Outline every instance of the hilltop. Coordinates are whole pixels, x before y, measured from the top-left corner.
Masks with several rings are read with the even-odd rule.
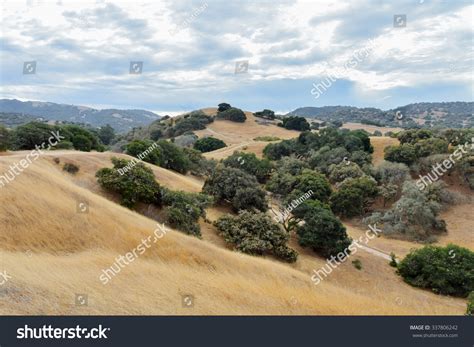
[[[375,108],[361,108],[350,106],[302,107],[288,113],[287,116],[294,115],[317,119],[323,121],[332,121],[339,120],[345,123],[351,122],[362,123],[372,125],[401,127],[405,128],[426,127],[438,127],[465,128],[474,126],[474,102],[425,102],[410,104],[385,111]]]

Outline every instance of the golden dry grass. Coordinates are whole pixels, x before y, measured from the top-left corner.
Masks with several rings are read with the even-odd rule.
[[[380,164],[384,159],[384,149],[388,146],[398,145],[399,143],[398,139],[389,137],[381,136],[383,137],[370,137],[371,144],[372,144],[374,148],[374,152],[372,155],[372,162],[375,166]]]
[[[359,258],[364,268],[359,272],[348,261],[335,270],[327,279],[317,286],[310,282],[311,271],[324,265],[324,260],[307,249],[301,249],[292,238],[291,245],[300,252],[298,263],[290,265],[268,258],[246,256],[229,250],[212,225],[201,222],[203,239],[197,239],[172,230],[132,263],[126,267],[105,286],[98,280],[101,270],[111,266],[117,256],[129,252],[157,227],[154,221],[111,202],[95,181],[94,174],[98,168],[109,166],[112,153],[82,153],[67,151],[58,151],[49,153],[33,164],[12,182],[0,190],[0,270],[5,270],[13,277],[0,288],[0,314],[133,314],[183,315],[192,314],[244,314],[361,315],[384,314],[391,315],[410,314],[463,314],[465,302],[459,299],[451,299],[413,288],[403,282],[383,260],[361,250],[349,260]],[[157,180],[162,184],[176,190],[200,191],[202,181],[153,166]],[[0,157],[0,173],[5,172],[12,163],[21,159],[24,152]],[[80,166],[80,171],[75,177],[63,172],[60,167],[65,162],[73,162]],[[74,293],[86,293],[90,304],[86,307],[74,306]],[[194,308],[182,308],[181,294],[195,295]],[[227,210],[222,207],[208,209],[208,217],[213,221]],[[77,201],[88,201],[89,213],[77,213]],[[354,227],[348,231],[353,235],[361,230]],[[54,156],[60,159],[60,166],[53,162]],[[384,240],[388,247],[392,240]]]
[[[399,132],[403,130],[402,128],[396,127],[380,127],[366,124],[347,122],[349,123],[344,123],[342,127],[343,128],[351,130],[356,130],[361,129],[365,130],[370,133],[372,133],[377,130],[382,132],[382,134],[384,134],[389,131],[394,132]]]
[[[297,137],[299,132],[282,128],[275,125],[276,121],[268,125],[264,125],[257,123],[257,120],[261,121],[261,119],[253,116],[252,112],[245,112],[247,119],[244,123],[240,123],[224,120],[216,120],[212,123],[208,125],[206,129],[197,131],[194,132],[200,137],[211,136],[221,139],[228,145],[240,145],[247,142],[252,142],[254,138],[261,136],[275,136],[281,139],[287,139]],[[218,109],[209,108],[202,110],[209,115],[214,115]]]

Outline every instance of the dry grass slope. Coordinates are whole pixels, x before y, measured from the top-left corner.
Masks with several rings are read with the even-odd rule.
[[[443,297],[407,286],[382,259],[360,250],[349,260],[360,259],[364,268],[359,272],[347,261],[317,287],[310,282],[311,271],[324,265],[324,260],[315,256],[311,251],[300,248],[293,238],[291,245],[301,253],[297,264],[288,265],[272,259],[247,256],[229,250],[211,225],[202,222],[203,241],[172,230],[106,285],[98,281],[101,270],[112,265],[116,257],[133,249],[157,227],[154,221],[116,204],[98,187],[94,175],[99,168],[109,166],[112,153],[84,153],[65,151],[49,152],[32,165],[11,183],[0,189],[0,270],[5,270],[13,278],[0,287],[0,314],[153,314],[162,315],[215,314],[338,315],[405,314],[462,314],[466,306],[463,300]],[[152,166],[158,182],[175,190],[200,191],[203,181]],[[0,173],[7,171],[9,166],[26,155],[22,152],[0,157]],[[380,238],[375,246],[388,250],[399,247],[399,255],[413,244],[405,243],[394,247],[391,240]],[[80,171],[75,177],[63,172],[60,168],[64,162],[72,162],[80,166]],[[73,305],[75,292],[88,294],[90,304],[86,307]],[[182,308],[181,294],[195,295],[194,308]],[[212,221],[225,212],[224,208],[210,208],[207,214]],[[89,213],[78,213],[76,208],[78,201],[88,201]],[[350,227],[349,232],[353,237],[362,232],[359,228]],[[54,156],[61,160],[60,166],[53,162]]]

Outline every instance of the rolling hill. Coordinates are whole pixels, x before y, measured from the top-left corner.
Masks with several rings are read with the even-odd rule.
[[[18,115],[26,116],[25,123],[31,118],[40,118],[44,120],[53,121],[69,122],[85,124],[95,127],[105,126],[107,124],[111,125],[117,132],[126,132],[136,127],[146,125],[160,118],[160,116],[150,111],[131,109],[132,110],[104,109],[100,110],[82,106],[59,104],[50,102],[28,101],[23,102],[15,99],[0,99],[0,110],[3,114],[0,119],[0,122],[6,125],[17,125]]]
[[[110,157],[115,156],[131,159],[125,154],[64,151],[51,151],[46,153],[13,181],[0,190],[0,268],[12,277],[0,289],[0,314],[113,315],[117,314],[192,315],[197,314],[318,315],[459,315],[465,311],[465,300],[441,296],[409,286],[388,266],[387,255],[394,250],[398,257],[421,245],[406,241],[377,238],[370,244],[371,250],[360,250],[350,258],[362,261],[363,269],[358,271],[348,260],[316,287],[311,281],[312,272],[326,264],[325,259],[317,256],[310,250],[301,248],[293,237],[289,245],[300,253],[297,263],[288,265],[270,257],[254,257],[231,251],[213,225],[201,220],[202,240],[185,235],[168,227],[166,235],[104,286],[99,280],[100,271],[111,266],[117,257],[127,253],[156,229],[155,211],[146,207],[140,214],[118,205],[114,197],[102,190],[96,181],[95,172],[102,167],[111,167]],[[224,158],[240,146],[246,146],[248,150],[259,154],[265,143],[251,140],[257,135],[270,134],[283,138],[295,137],[299,133],[270,125],[258,125],[249,113],[245,124],[219,120],[197,133],[201,136],[211,135],[228,139],[230,147],[207,153],[209,157]],[[147,164],[153,171],[158,182],[170,189],[199,192],[204,180]],[[465,230],[472,230],[473,222],[467,214],[448,212],[447,219],[449,234],[440,243],[452,241],[473,249]],[[8,152],[0,157],[0,172],[22,159],[28,152]],[[364,228],[349,221],[345,221],[350,236],[356,237],[364,232]],[[207,209],[208,218],[213,221],[228,210],[220,206]],[[71,175],[60,169],[65,162],[77,164],[80,168],[78,175]],[[378,137],[374,144],[376,153],[383,153],[382,147],[392,143]],[[75,305],[75,294],[87,295],[88,306]],[[183,306],[183,296],[194,297],[192,307]],[[80,213],[77,205],[82,202],[88,204],[88,213]],[[469,211],[471,204],[455,208]]]
[[[472,127],[474,124],[474,102],[424,102],[411,104],[384,111],[376,108],[361,108],[349,106],[300,107],[288,113],[286,116],[294,115],[317,119],[323,121],[332,121],[339,120],[345,123],[351,122],[375,125],[386,126],[409,128],[438,126],[456,128]]]

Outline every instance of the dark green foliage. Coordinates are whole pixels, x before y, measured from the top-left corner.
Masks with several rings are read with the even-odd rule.
[[[203,156],[201,152],[194,149],[188,148],[182,148],[182,151],[189,161],[189,170],[192,175],[199,176],[209,176],[215,168],[217,164],[217,161],[212,159],[207,159]]]
[[[115,130],[108,124],[105,126],[100,127],[99,132],[98,130],[98,135],[101,141],[104,145],[109,145],[114,138],[115,136]]]
[[[392,162],[396,162],[403,163],[407,165],[410,165],[415,162],[416,158],[416,153],[414,145],[408,144],[403,144],[399,146],[389,146],[384,149],[384,159]]]
[[[231,108],[231,105],[227,103],[220,103],[218,106],[218,112],[222,112],[227,110]]]
[[[233,244],[235,249],[248,254],[259,255],[272,254],[288,262],[295,262],[297,259],[297,252],[293,250],[286,245],[290,236],[286,233],[264,213],[252,213],[248,211],[241,211],[238,216],[225,215],[219,218],[214,224],[227,242]]]
[[[268,208],[265,198],[265,193],[259,186],[255,177],[250,175],[239,169],[227,167],[217,167],[215,170],[206,181],[203,188],[204,193],[214,196],[217,201],[226,201],[232,204],[233,208],[237,211],[241,209],[266,211]]]
[[[353,259],[352,263],[357,270],[361,270],[362,268],[362,264],[360,260],[358,259],[354,260]]]
[[[338,215],[345,217],[352,217],[364,214],[366,210],[378,193],[378,189],[375,180],[366,176],[353,179],[349,179],[342,184],[337,192],[333,193],[330,203],[332,211]]]
[[[79,166],[76,165],[72,163],[65,163],[63,167],[63,170],[74,175],[75,174],[79,171]]]
[[[450,244],[445,247],[426,246],[426,247],[412,251],[398,264],[398,272],[406,282],[414,286],[424,288],[431,289],[434,293],[456,296],[465,297],[474,290],[474,252],[462,247]]]
[[[295,152],[296,146],[296,140],[292,139],[293,140],[284,140],[278,143],[271,143],[266,146],[263,151],[265,157],[271,160],[278,160],[285,156],[289,156]]]
[[[373,153],[374,150],[373,147],[370,142],[369,134],[364,130],[354,130],[349,133],[350,136],[354,136],[358,138],[362,141],[363,146],[363,150],[368,153]]]
[[[156,141],[162,137],[163,137],[163,133],[161,129],[155,129],[150,132],[150,138],[152,141]]]
[[[247,118],[245,114],[242,110],[237,108],[232,107],[222,111],[218,112],[216,118],[219,119],[229,120],[235,122],[245,122]]]
[[[90,139],[86,136],[82,134],[76,134],[72,139],[72,143],[75,149],[86,152],[90,151],[92,147],[92,143]]]
[[[271,120],[273,120],[275,119],[275,115],[274,111],[267,109],[263,109],[265,110],[253,113],[254,116],[257,117],[263,118]]]
[[[187,173],[191,166],[191,162],[185,154],[184,150],[170,142],[165,140],[159,140],[157,143],[160,149],[160,159],[159,166],[176,171],[183,174]]]
[[[201,130],[206,128],[206,125],[213,122],[213,117],[207,115],[201,111],[194,111],[182,117],[177,118],[175,124],[170,128],[166,129],[166,137],[174,137],[196,130]]]
[[[128,170],[121,176],[118,169],[122,169],[130,163],[130,161],[123,159],[114,158],[112,158],[113,168],[104,168],[97,171],[96,176],[101,187],[109,191],[120,194],[121,200],[121,204],[132,209],[138,202],[149,203],[153,203],[159,205],[161,200],[160,186],[156,181],[153,173],[151,169],[147,167],[142,163],[138,163],[133,167]]]
[[[10,144],[10,136],[9,132],[4,126],[0,124],[0,151],[5,151],[9,148]]]
[[[334,256],[343,251],[351,244],[351,239],[347,236],[346,229],[333,213],[325,208],[314,205],[315,206],[311,206],[304,211],[304,224],[299,224],[296,228],[296,232],[299,237],[298,241],[301,246],[306,247],[310,247],[317,253],[325,257]]]
[[[147,140],[134,140],[126,145],[125,149],[126,153],[139,159],[152,164],[159,165],[160,163],[160,149],[157,144],[151,141]]]
[[[286,117],[282,119],[282,123],[279,123],[278,125],[287,129],[291,130],[306,131],[310,130],[310,126],[306,119],[304,117],[294,116],[289,116],[291,117]]]
[[[258,159],[254,153],[234,152],[231,156],[227,157],[223,162],[224,165],[228,167],[232,167],[240,169],[256,177],[259,182],[262,183],[266,182],[272,170],[272,166],[271,162],[267,159]]]
[[[466,311],[466,315],[470,316],[474,315],[474,291],[468,295],[468,301]]]
[[[396,260],[396,257],[394,253],[392,251],[390,254],[391,260],[389,264],[392,267],[397,268],[398,264]]]
[[[212,137],[205,137],[200,139],[199,139],[195,142],[194,147],[195,149],[204,153],[204,152],[208,152],[219,149],[220,148],[226,147],[226,146],[225,142],[219,139]]]
[[[60,141],[67,141],[71,142],[76,150],[86,151],[95,150],[100,152],[104,150],[104,147],[101,143],[98,135],[89,129],[76,125],[65,125],[63,126],[57,127],[60,135],[65,137]]]
[[[401,144],[409,143],[410,144],[414,144],[420,140],[431,138],[433,135],[431,131],[423,129],[419,130],[415,129],[411,129],[406,131],[400,132],[397,136]]]
[[[205,210],[212,202],[212,197],[199,193],[188,193],[180,191],[172,191],[164,188],[161,192],[162,196],[161,201],[165,207],[164,209],[166,222],[170,224],[171,226],[188,234],[197,236],[201,236],[200,227],[198,223],[199,218],[206,216]]]
[[[24,125],[18,126],[12,133],[13,149],[20,150],[25,150],[34,149],[36,145],[41,146],[43,143],[48,144],[48,139],[52,136],[51,131],[58,129],[56,128],[44,123],[36,122],[32,122]]]
[[[296,177],[296,182],[294,188],[295,189],[303,193],[312,193],[311,198],[323,202],[327,202],[331,196],[332,190],[329,182],[325,176],[312,170],[305,169],[307,170],[303,170],[302,174]]]
[[[435,154],[439,154],[448,153],[448,143],[446,140],[438,138],[428,138],[430,139],[421,140],[415,143],[415,153],[418,158],[422,157],[426,157]]]

